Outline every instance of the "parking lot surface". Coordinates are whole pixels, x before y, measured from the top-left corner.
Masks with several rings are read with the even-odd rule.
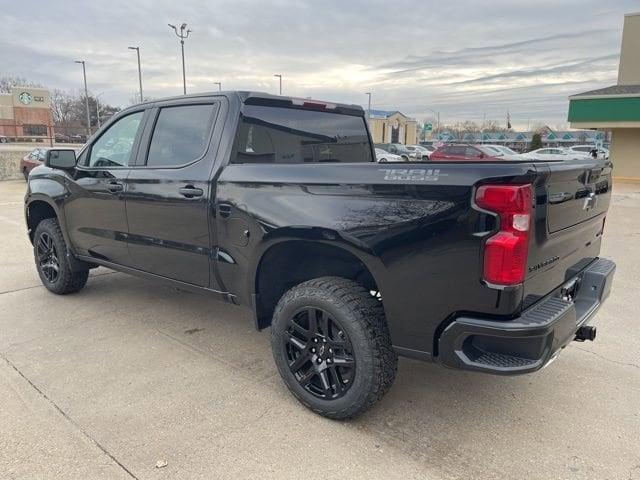
[[[323,419],[304,409],[288,394],[272,362],[268,332],[256,333],[244,309],[104,269],[94,270],[85,290],[65,297],[48,293],[38,279],[24,225],[23,210],[24,181],[0,181],[0,478],[129,478],[148,479],[163,478],[526,479],[640,479],[640,222],[640,186],[617,184],[607,222],[602,255],[614,258],[618,266],[613,292],[597,317],[598,337],[595,343],[571,343],[551,366],[532,375],[507,378],[449,370],[437,365],[401,359],[397,381],[387,397],[356,421],[340,422]]]

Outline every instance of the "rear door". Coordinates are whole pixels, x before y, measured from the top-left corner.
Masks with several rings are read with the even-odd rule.
[[[204,287],[217,287],[211,270],[212,240],[213,233],[210,229],[210,210],[213,193],[211,175],[218,145],[211,139],[222,104],[221,97],[200,97],[157,103],[150,116],[136,163],[129,176],[126,203],[129,226],[129,250],[135,267],[146,272]]]

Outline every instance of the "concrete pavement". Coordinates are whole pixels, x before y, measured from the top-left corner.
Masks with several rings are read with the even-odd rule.
[[[603,254],[619,263],[613,293],[597,317],[598,337],[595,343],[572,343],[551,366],[534,375],[506,378],[448,370],[438,366],[401,359],[398,380],[382,402],[359,419],[347,422],[329,421],[308,412],[288,394],[272,363],[268,332],[255,333],[244,309],[100,268],[94,271],[86,288],[77,294],[61,297],[48,293],[39,283],[21,213],[25,182],[9,181],[0,183],[0,478],[140,478],[225,478],[466,479],[640,479],[640,299],[637,282],[640,277],[640,186],[617,185],[606,229]]]

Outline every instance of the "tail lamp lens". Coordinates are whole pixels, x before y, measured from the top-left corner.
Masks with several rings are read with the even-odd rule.
[[[532,195],[531,184],[525,185],[483,185],[477,189],[475,199],[477,206],[499,215],[499,231],[486,240],[484,251],[483,277],[487,282],[500,285],[511,285],[522,283],[525,277],[529,245],[529,237],[531,217]]]

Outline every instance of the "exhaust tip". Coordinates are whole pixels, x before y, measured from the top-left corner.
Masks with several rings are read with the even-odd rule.
[[[576,332],[574,340],[582,342],[587,341],[594,341],[596,337],[597,330],[595,326],[581,326]]]

